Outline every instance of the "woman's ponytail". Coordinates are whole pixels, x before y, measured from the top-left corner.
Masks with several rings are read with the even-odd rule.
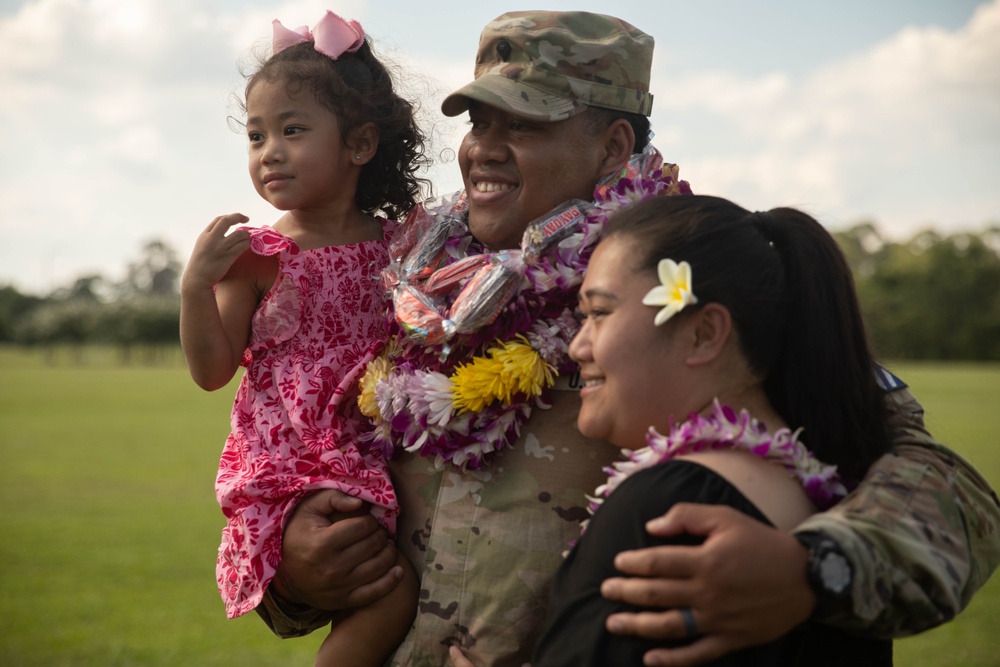
[[[786,334],[782,351],[763,384],[773,405],[790,422],[805,428],[804,440],[821,460],[838,465],[847,478],[860,479],[875,460],[890,449],[883,393],[875,379],[876,364],[869,346],[851,272],[842,253],[833,238],[815,219],[795,209],[778,208],[765,213],[752,214],[752,222],[781,258],[786,280]]]

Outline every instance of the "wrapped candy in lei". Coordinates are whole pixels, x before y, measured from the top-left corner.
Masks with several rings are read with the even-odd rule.
[[[711,413],[704,417],[693,413],[685,422],[672,426],[668,435],[662,435],[651,427],[646,437],[647,446],[637,450],[622,450],[624,460],[616,462],[604,469],[609,476],[607,482],[596,489],[593,497],[588,497],[590,514],[594,513],[608,496],[629,477],[639,471],[663,463],[681,455],[713,449],[741,449],[781,464],[798,481],[809,498],[821,511],[832,507],[848,493],[835,466],[822,463],[813,456],[798,439],[801,429],[794,432],[785,428],[772,433],[767,430],[766,425],[753,418],[745,409],[738,413],[715,400]],[[582,523],[582,530],[586,529],[587,522]]]
[[[688,183],[677,180],[677,165],[663,163],[659,152],[651,146],[595,188],[595,202],[570,201],[529,224],[518,249],[490,252],[471,235],[467,223],[467,201],[464,192],[430,201],[414,209],[389,244],[390,263],[382,272],[383,285],[392,295],[395,317],[391,324],[394,335],[380,357],[371,362],[360,382],[359,406],[374,426],[370,439],[389,457],[399,448],[431,458],[439,469],[447,464],[466,469],[480,469],[494,453],[513,445],[534,407],[547,408],[546,397],[559,374],[573,370],[567,348],[579,326],[574,315],[578,290],[590,257],[610,214],[633,203],[650,197],[691,193]]]

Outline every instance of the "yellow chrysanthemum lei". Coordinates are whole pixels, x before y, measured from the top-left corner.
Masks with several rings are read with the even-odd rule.
[[[544,360],[523,335],[518,335],[507,342],[500,341],[486,350],[486,356],[474,357],[468,362],[458,366],[450,376],[453,412],[457,415],[466,412],[479,412],[497,400],[509,405],[515,395],[522,394],[533,397],[539,396],[545,388],[553,387],[557,370]],[[389,378],[395,366],[391,360],[392,352],[388,351],[369,363],[365,373],[360,382],[359,406],[364,415],[377,421],[382,420],[375,391],[379,382]]]
[[[387,378],[392,371],[394,364],[389,358],[389,353],[388,349],[379,356],[369,362],[364,373],[359,382],[360,393],[358,399],[358,404],[362,413],[370,419],[377,420],[381,419],[375,392],[378,382]]]
[[[554,386],[555,369],[545,362],[524,336],[518,335],[513,339],[487,349],[487,356],[473,358],[469,363],[460,365],[451,376],[456,413],[482,411],[485,406],[499,400],[509,404],[513,396],[520,393],[530,396],[539,396],[545,388]]]

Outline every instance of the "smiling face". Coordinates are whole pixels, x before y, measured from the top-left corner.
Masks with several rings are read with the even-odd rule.
[[[594,187],[602,175],[603,146],[601,138],[592,131],[583,114],[559,122],[540,122],[474,102],[469,111],[471,127],[462,142],[458,157],[469,202],[469,225],[474,236],[494,250],[518,247],[527,224],[570,198],[592,199]]]
[[[345,197],[353,198],[352,178],[356,180],[358,170],[352,167],[350,149],[344,145],[337,117],[305,90],[290,95],[284,79],[273,81],[262,80],[251,87],[246,104],[248,118],[246,128],[249,141],[249,172],[257,193],[279,210],[320,210]]]
[[[689,324],[681,319],[656,328],[654,321],[658,308],[642,305],[642,298],[652,288],[659,284],[655,272],[635,272],[635,243],[622,236],[614,236],[600,243],[592,256],[580,293],[580,308],[585,318],[581,329],[570,345],[570,355],[580,366],[581,379],[586,384],[582,390],[578,426],[583,435],[608,441],[618,446],[635,449],[645,445],[644,437],[649,427],[668,428],[670,415],[681,418],[703,406],[690,389],[691,370],[685,362],[692,334]]]

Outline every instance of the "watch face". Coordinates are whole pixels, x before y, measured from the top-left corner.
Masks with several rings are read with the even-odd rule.
[[[836,594],[839,594],[849,587],[851,582],[851,568],[846,558],[841,554],[833,552],[828,552],[823,554],[820,562],[820,577],[824,588]]]

